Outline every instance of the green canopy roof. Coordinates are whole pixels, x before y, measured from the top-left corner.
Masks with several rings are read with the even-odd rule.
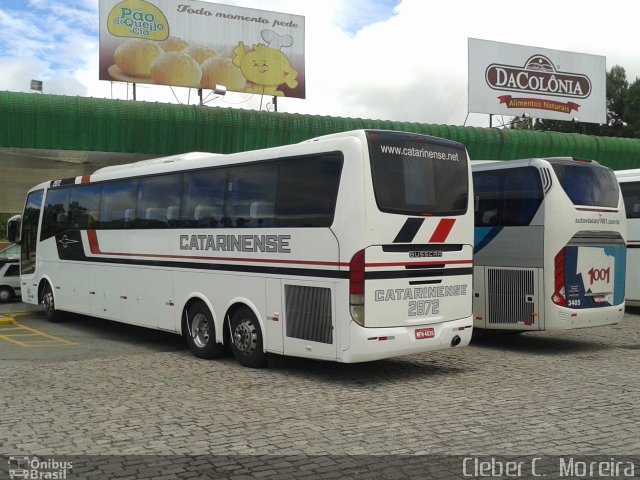
[[[614,169],[640,168],[640,140],[547,132],[427,124],[270,112],[188,105],[9,92],[0,92],[0,146],[8,147],[115,152],[166,155],[190,151],[205,151],[225,153],[256,149],[293,143],[329,133],[362,128],[402,130],[447,138],[465,144],[472,159],[510,159],[543,156],[568,156],[595,160]]]

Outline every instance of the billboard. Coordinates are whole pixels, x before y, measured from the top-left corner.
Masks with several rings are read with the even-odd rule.
[[[167,85],[195,88],[214,89],[221,84],[229,91],[300,98],[305,98],[304,40],[304,16],[223,5],[200,1],[160,0],[99,0],[100,42],[100,80]]]
[[[527,115],[538,118],[596,123],[606,123],[606,58],[601,56],[561,51],[468,38],[468,112],[516,116]]]

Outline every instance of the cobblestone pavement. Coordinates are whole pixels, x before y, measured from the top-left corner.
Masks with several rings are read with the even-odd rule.
[[[83,339],[72,338],[80,347],[68,347],[66,356],[51,356],[52,360],[16,361],[15,355],[30,356],[31,349],[9,354],[11,347],[0,343],[1,381],[0,453],[30,455],[354,455],[440,454],[455,455],[640,455],[640,316],[628,312],[621,325],[563,332],[478,336],[469,347],[362,364],[340,364],[279,357],[272,358],[270,369],[255,370],[242,367],[230,357],[212,361],[198,360],[172,336],[160,336],[152,348],[132,349],[143,329],[129,330],[109,343],[109,351],[95,347],[95,355],[74,356],[74,348],[81,348]],[[69,339],[82,322],[75,322],[52,333]],[[107,322],[98,329],[102,337],[106,328],[118,331],[124,327]],[[45,331],[51,324],[36,318],[30,325]]]

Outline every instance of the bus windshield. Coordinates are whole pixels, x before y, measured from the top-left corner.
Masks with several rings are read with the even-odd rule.
[[[423,137],[393,132],[377,133],[368,134],[372,174],[376,201],[380,211],[403,214],[416,215],[428,214],[435,215],[453,215],[465,213],[467,208],[468,190],[468,161],[463,145],[445,145],[427,136]]]
[[[619,190],[614,172],[608,168],[602,166],[589,163],[565,162],[551,162],[557,176],[563,189],[574,205],[583,205],[587,206],[617,208],[619,199]]]

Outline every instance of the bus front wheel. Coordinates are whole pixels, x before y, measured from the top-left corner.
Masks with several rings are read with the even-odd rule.
[[[51,286],[49,283],[46,283],[42,292],[41,303],[44,308],[46,317],[48,321],[55,323],[60,322],[63,320],[61,312],[57,311],[55,307],[55,300]]]
[[[0,303],[4,303],[8,302],[13,299],[15,295],[14,291],[11,287],[7,286],[0,286]]]
[[[186,336],[187,342],[192,352],[196,357],[206,359],[211,359],[219,357],[224,353],[224,344],[216,342],[215,333],[215,328],[212,316],[207,306],[201,302],[197,302],[188,308],[186,319]]]
[[[233,315],[230,321],[231,337],[231,348],[234,356],[242,366],[254,368],[261,368],[267,365],[267,356],[263,348],[263,342],[262,335],[259,323],[253,312],[248,307],[243,307],[236,311]]]

